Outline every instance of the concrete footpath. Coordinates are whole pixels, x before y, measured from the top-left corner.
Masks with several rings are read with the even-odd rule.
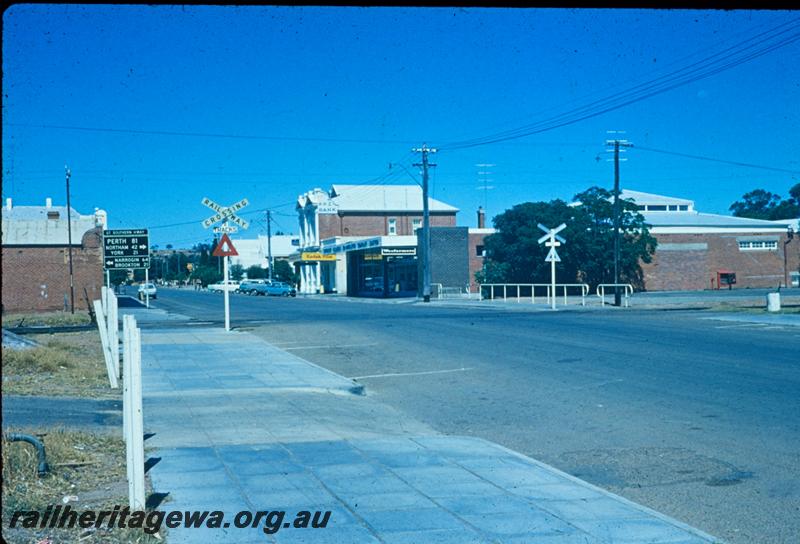
[[[343,543],[595,543],[678,544],[720,542],[711,536],[495,444],[477,438],[442,435],[364,394],[360,385],[277,348],[248,333],[201,327],[171,327],[167,322],[163,328],[142,330],[144,417],[145,433],[155,433],[145,441],[146,457],[161,459],[148,470],[155,493],[167,494],[158,510],[223,510],[228,528],[168,529],[168,543],[253,543],[276,542]],[[286,510],[286,517],[276,533],[265,534],[263,521],[258,528],[235,528],[233,521],[237,512]],[[327,528],[290,527],[298,511],[331,511]]]

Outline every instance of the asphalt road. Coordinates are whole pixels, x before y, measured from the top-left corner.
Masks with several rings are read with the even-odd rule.
[[[733,543],[795,543],[800,541],[800,328],[707,320],[704,312],[622,309],[524,313],[493,309],[447,308],[431,305],[232,296],[232,326],[252,332],[293,353],[365,384],[368,393],[443,432],[482,437],[512,448],[635,501],[665,513]],[[153,306],[217,323],[222,320],[222,295],[162,288]]]

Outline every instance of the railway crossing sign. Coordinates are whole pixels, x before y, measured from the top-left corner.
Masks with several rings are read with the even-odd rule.
[[[237,251],[234,247],[230,239],[227,234],[223,234],[219,242],[213,252],[211,256],[220,257],[237,256],[239,255]]]
[[[561,262],[561,260],[559,256],[556,251],[555,247],[551,247],[545,259],[545,262]]]
[[[213,253],[214,256],[223,258],[224,302],[225,324],[225,330],[230,332],[230,316],[229,293],[229,256],[239,256],[227,234],[237,232],[238,226],[229,225],[229,221],[244,229],[249,228],[249,222],[236,215],[238,211],[249,205],[248,199],[244,198],[229,206],[222,206],[205,196],[200,203],[217,213],[201,222],[206,229],[218,222],[222,222],[222,224],[214,228],[213,232],[222,234],[220,240]]]
[[[200,203],[218,213],[202,221],[203,228],[207,228],[220,221],[228,222],[229,221],[234,223],[245,229],[249,228],[249,222],[237,216],[235,212],[240,210],[249,205],[249,200],[245,198],[227,207],[221,206],[205,196]],[[222,228],[232,228],[223,223]]]
[[[546,233],[546,234],[538,239],[538,243],[549,247],[550,249],[544,261],[551,263],[551,287],[550,296],[551,306],[555,311],[555,298],[556,281],[555,262],[562,262],[555,248],[566,242],[566,240],[556,234],[566,228],[566,224],[563,223],[556,228],[550,229],[541,224],[537,225],[539,229]]]
[[[130,269],[150,269],[149,236],[147,229],[128,229],[124,230],[103,230],[103,266],[105,270]]]

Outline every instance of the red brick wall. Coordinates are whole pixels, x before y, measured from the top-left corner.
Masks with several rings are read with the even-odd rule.
[[[477,246],[484,246],[484,239],[490,235],[481,233],[469,233],[468,238],[469,266],[469,270],[470,292],[477,292],[478,286],[475,280],[475,273],[483,269],[484,257],[478,256],[477,253]]]
[[[396,213],[374,214],[351,214],[345,213],[341,215],[331,214],[319,214],[319,240],[340,236],[383,236],[388,235],[388,218],[395,218],[397,222],[397,235],[413,235],[413,219],[422,219],[422,214]],[[430,226],[455,226],[456,222],[455,213],[443,214],[430,213]]]
[[[732,233],[730,234],[655,234],[659,244],[696,244],[703,243],[707,244],[707,250],[656,250],[652,263],[642,265],[645,282],[645,289],[650,291],[669,290],[699,290],[712,288],[712,277],[716,288],[716,275],[718,270],[725,269],[735,272],[737,282],[733,288],[775,287],[783,282],[784,275],[783,242],[787,239],[785,234],[780,235],[777,251],[740,251],[737,238],[744,237],[759,237],[758,233]],[[787,254],[791,270],[792,248]],[[776,237],[774,233],[763,237]],[[800,246],[800,240],[794,244]]]
[[[2,246],[2,302],[3,312],[64,310],[64,294],[70,302],[68,247],[6,246]],[[99,228],[85,232],[80,247],[73,247],[72,254],[75,301],[75,310],[87,310],[83,288],[87,290],[90,300],[99,299],[103,280],[101,236],[103,230]]]

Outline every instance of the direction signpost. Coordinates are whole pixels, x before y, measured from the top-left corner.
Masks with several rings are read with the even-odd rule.
[[[539,229],[547,233],[538,240],[539,245],[543,243],[550,248],[544,262],[551,262],[551,290],[550,295],[551,307],[554,311],[556,308],[556,292],[555,294],[556,281],[555,262],[562,262],[555,248],[566,242],[566,240],[556,234],[566,228],[566,224],[563,223],[554,229],[549,229],[541,224],[537,225]]]
[[[223,274],[225,323],[225,330],[230,332],[229,279],[229,257],[239,255],[227,234],[238,232],[238,226],[228,225],[229,221],[244,229],[249,228],[249,222],[237,216],[236,212],[249,205],[249,201],[245,198],[229,206],[222,206],[208,198],[203,198],[201,203],[216,212],[216,214],[204,220],[201,225],[206,229],[218,222],[222,221],[221,225],[214,228],[213,232],[223,234],[212,255],[223,258],[224,268]]]
[[[103,262],[107,280],[107,285],[110,289],[110,270],[118,270],[145,269],[145,284],[149,281],[150,256],[149,249],[149,234],[147,229],[124,229],[122,230],[103,230]],[[145,297],[146,307],[149,308],[149,296],[145,289]]]

